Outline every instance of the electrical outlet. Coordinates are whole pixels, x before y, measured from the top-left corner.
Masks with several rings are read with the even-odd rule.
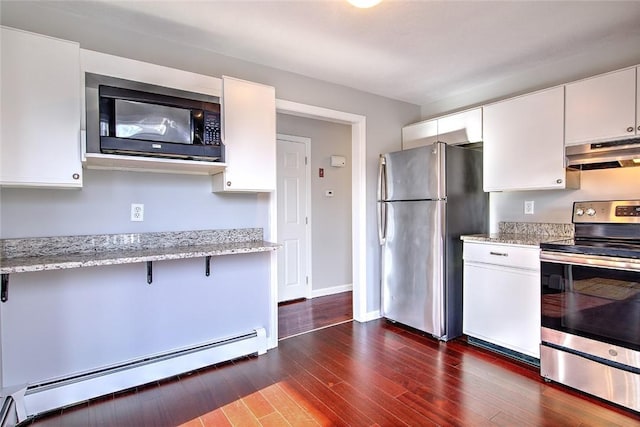
[[[534,214],[534,201],[525,201],[524,204],[524,214]]]
[[[144,221],[144,204],[138,204],[132,203],[131,206],[131,221],[140,221],[138,222]]]

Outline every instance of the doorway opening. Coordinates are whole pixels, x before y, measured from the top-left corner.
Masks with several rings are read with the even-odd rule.
[[[335,123],[345,124],[351,127],[352,190],[352,273],[352,302],[353,320],[360,322],[376,319],[380,317],[380,311],[376,309],[369,311],[367,307],[368,296],[367,287],[367,268],[366,209],[366,183],[365,174],[366,152],[366,116],[280,99],[276,99],[276,109],[278,114],[309,118]],[[272,252],[271,261],[271,282],[272,305],[270,310],[271,316],[269,324],[268,345],[270,349],[277,347],[278,316],[277,293],[277,254]],[[266,238],[277,238],[277,198],[272,194],[268,199],[270,221]]]
[[[278,278],[278,339],[288,337],[353,319],[353,303],[352,214],[351,127],[344,124],[278,114],[277,161],[277,240],[283,247],[277,252]]]

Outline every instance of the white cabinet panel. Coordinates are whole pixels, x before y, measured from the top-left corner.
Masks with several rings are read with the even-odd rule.
[[[488,265],[464,264],[464,273],[463,332],[468,335],[539,359],[540,327],[540,314],[539,273],[523,271]]]
[[[636,97],[636,134],[640,136],[640,68],[639,66],[636,70],[637,75],[636,78],[636,92],[637,90]]]
[[[458,144],[478,142],[482,141],[482,108],[478,108],[453,114],[438,118],[438,140],[453,145]]]
[[[558,87],[484,106],[483,111],[484,158],[483,167],[484,191],[522,190],[533,189],[555,189],[566,188],[566,175],[564,157],[564,87]]]
[[[272,87],[224,76],[222,90],[223,141],[225,145],[225,162],[227,166],[224,172],[213,176],[213,192],[240,192],[244,191],[263,192],[274,191],[276,186],[276,122],[275,89]]]
[[[636,105],[637,101],[636,84],[636,69],[632,68],[606,74],[566,85],[566,145],[574,145],[592,141],[600,141],[628,137],[636,135]]]
[[[2,27],[1,36],[1,79],[2,84],[1,105],[2,116],[0,158],[0,184],[6,186],[56,187],[82,187],[82,175],[80,144],[81,96],[79,44]]]
[[[520,261],[529,267],[534,265],[533,261],[539,259],[539,249],[464,242],[464,249],[463,332],[468,335],[539,359],[540,329],[540,276],[539,261],[535,264],[535,268],[514,268]],[[496,252],[508,255],[497,258],[502,262],[487,263],[474,261],[478,255],[483,259],[482,253]]]
[[[434,119],[413,124],[403,127],[402,132],[402,148],[403,150],[432,144],[437,141],[438,137],[437,124],[437,120]]]
[[[482,107],[473,109],[452,114],[433,119],[420,122],[403,127],[402,132],[402,149],[407,149],[432,144],[437,141],[443,142],[452,145],[476,142],[482,141]]]
[[[481,243],[465,243],[464,248],[464,257],[465,261],[470,262],[508,266],[514,268],[519,268],[533,270],[539,270],[539,250],[533,248],[502,245],[496,245]]]

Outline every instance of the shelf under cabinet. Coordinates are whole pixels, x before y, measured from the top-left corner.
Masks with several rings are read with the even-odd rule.
[[[226,163],[216,162],[185,160],[148,157],[119,155],[96,153],[86,153],[83,162],[83,166],[88,169],[118,170],[184,174],[197,175],[214,175],[223,171],[226,167]]]

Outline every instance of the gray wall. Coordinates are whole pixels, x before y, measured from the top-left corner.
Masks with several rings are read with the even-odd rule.
[[[211,178],[206,176],[95,170],[86,170],[84,174],[84,187],[80,190],[34,189],[3,188],[0,193],[0,237],[5,238],[114,233],[125,233],[256,227],[267,228],[268,203],[266,199],[255,194],[215,194],[211,192]],[[144,203],[144,222],[130,222],[130,203]]]
[[[284,71],[258,65],[217,54],[208,50],[192,48],[166,39],[139,33],[122,26],[119,21],[108,16],[96,16],[91,21],[79,18],[76,14],[48,8],[46,2],[1,2],[1,24],[78,42],[82,48],[89,49],[213,76],[228,75],[274,86],[278,98],[367,116],[366,176],[367,292],[367,312],[379,311],[380,303],[379,249],[377,242],[375,211],[375,184],[378,153],[401,149],[401,128],[405,125],[420,120],[420,110],[418,106],[389,99]],[[253,226],[267,223],[267,213],[263,213],[259,195],[254,206],[230,204],[228,209],[234,211],[247,209],[250,213],[255,212],[257,217],[252,225],[247,220],[245,226]],[[39,225],[40,232],[48,234],[65,234],[58,227],[69,228],[71,222],[63,218],[48,225]],[[125,194],[129,185],[126,175],[113,172],[106,172],[114,176],[115,194]],[[3,228],[29,230],[21,218],[12,216],[3,221]],[[199,228],[205,219],[180,219],[181,229]],[[10,206],[22,196],[18,194],[2,202],[3,210],[19,211],[18,207]],[[178,187],[182,179],[177,177],[165,178]],[[89,176],[88,183],[81,192],[90,191],[91,184]],[[133,227],[125,221],[116,223],[123,227]],[[154,224],[161,229],[167,225],[165,221]],[[132,201],[127,197],[117,203],[127,204]],[[181,209],[188,210],[191,205],[187,202]],[[88,222],[91,218],[83,218],[81,223]],[[28,217],[37,218],[36,214],[29,213]],[[95,224],[95,232],[103,226]],[[90,225],[82,230],[94,230]],[[152,222],[145,222],[146,226],[151,227]],[[15,190],[19,193],[32,190]],[[6,197],[3,191],[2,200]]]
[[[352,284],[351,197],[352,193],[351,164],[351,126],[279,114],[277,120],[278,133],[311,138],[311,158],[310,162],[311,174],[312,266],[312,291]],[[330,155],[340,155],[346,157],[346,166],[342,168],[330,167]],[[333,190],[335,196],[331,198],[325,197],[325,190]],[[324,178],[319,177],[318,168],[324,168]]]
[[[573,201],[632,199],[640,199],[640,167],[625,168],[585,171],[581,172],[581,185],[579,190],[527,191],[513,192],[491,193],[490,198],[491,223],[492,231],[497,231],[498,221],[546,222],[559,223],[571,223],[572,205]],[[524,215],[524,202],[533,200],[535,204],[535,211],[533,215]]]

